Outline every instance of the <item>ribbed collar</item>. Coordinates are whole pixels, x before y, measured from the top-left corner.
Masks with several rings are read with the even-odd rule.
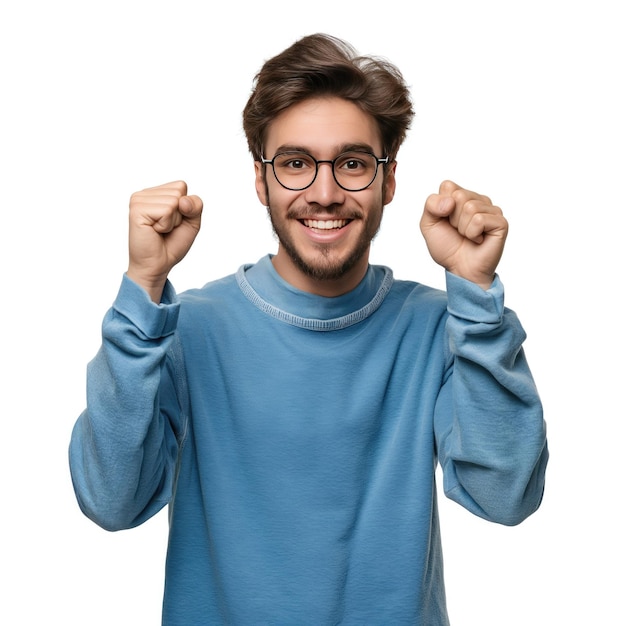
[[[238,285],[246,297],[258,308],[270,315],[286,323],[311,330],[324,331],[336,330],[350,326],[363,320],[379,308],[393,283],[393,274],[389,268],[382,266],[370,266],[364,278],[352,292],[336,297],[324,297],[299,290],[288,283],[277,273],[271,261],[272,255],[265,255],[257,263],[241,266],[236,275]]]

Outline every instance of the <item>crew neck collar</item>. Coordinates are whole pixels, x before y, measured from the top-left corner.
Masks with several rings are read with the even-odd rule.
[[[380,306],[391,287],[393,280],[392,271],[387,267],[370,265],[364,277],[354,290],[337,297],[326,297],[299,290],[284,280],[276,271],[272,263],[272,255],[266,255],[255,264],[243,265],[238,271],[236,277],[240,288],[244,294],[253,304],[266,313],[289,324],[313,330],[335,330],[346,327],[361,321],[370,315]]]

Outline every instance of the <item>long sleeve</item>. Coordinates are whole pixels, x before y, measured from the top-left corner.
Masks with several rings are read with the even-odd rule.
[[[504,289],[497,277],[488,292],[449,273],[447,279],[449,316],[447,326],[450,355],[448,374],[437,401],[435,424],[439,460],[443,470],[445,494],[477,515],[507,525],[514,525],[522,521],[537,509],[542,499],[548,454],[542,405],[522,348],[526,335],[515,314],[504,307]]]
[[[184,436],[184,410],[181,404],[181,377],[177,373],[175,334],[179,305],[171,285],[167,284],[162,305],[153,304],[141,288],[124,276],[117,298],[103,320],[101,349],[89,364],[87,372],[87,407],[77,421],[73,430],[69,452],[71,474],[79,505],[88,517],[104,528],[114,530],[136,526],[150,517],[167,504],[171,496],[179,448]]]

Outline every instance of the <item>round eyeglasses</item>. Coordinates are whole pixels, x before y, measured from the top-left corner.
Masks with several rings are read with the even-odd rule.
[[[347,191],[360,191],[369,187],[376,177],[379,165],[389,163],[389,157],[380,158],[369,152],[355,151],[350,151],[342,153],[332,160],[317,160],[306,152],[294,151],[287,151],[276,154],[272,159],[261,158],[262,164],[271,164],[276,179],[280,185],[286,189],[294,191],[301,191],[311,186],[317,177],[319,165],[325,163],[331,165],[334,180],[343,189]]]

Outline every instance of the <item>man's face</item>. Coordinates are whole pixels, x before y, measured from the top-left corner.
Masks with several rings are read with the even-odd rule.
[[[384,206],[392,200],[395,189],[395,163],[387,167],[387,176],[380,165],[374,182],[365,190],[354,192],[344,190],[335,181],[330,164],[319,164],[317,177],[312,185],[302,191],[292,191],[280,186],[270,166],[255,162],[256,188],[259,199],[267,208],[280,245],[273,262],[276,270],[288,282],[301,289],[322,295],[339,295],[355,287],[367,271],[370,245],[380,226]],[[334,97],[310,99],[288,108],[272,122],[268,129],[264,158],[271,159],[278,153],[288,150],[305,151],[318,160],[331,160],[350,147],[357,146],[383,158],[382,144],[375,120],[349,101]]]

